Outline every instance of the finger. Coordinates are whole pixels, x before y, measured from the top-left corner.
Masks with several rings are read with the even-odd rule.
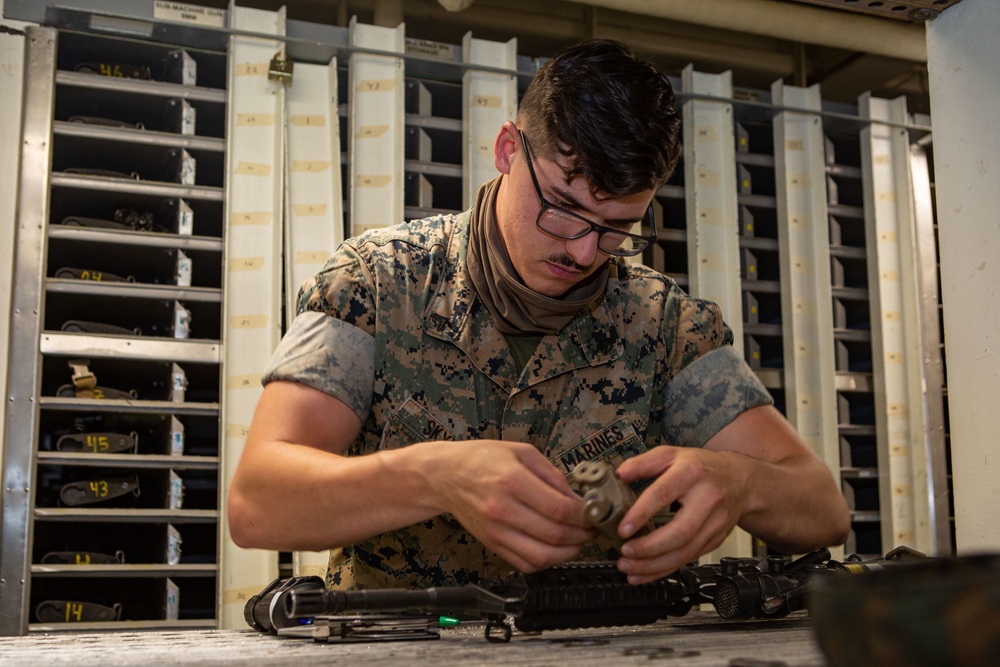
[[[579,553],[582,544],[592,541],[593,535],[580,530],[581,535],[575,536],[567,534],[567,527],[551,522],[544,517],[537,516],[535,521],[509,523],[492,519],[486,514],[478,514],[473,507],[468,509],[468,516],[456,516],[456,518],[491,550],[522,571],[530,571],[575,558]],[[532,533],[544,533],[546,523],[551,525],[552,533],[541,539]],[[569,535],[566,539],[555,538],[550,535]],[[525,530],[521,526],[530,527],[531,531]],[[525,508],[515,508],[515,513]]]
[[[662,445],[628,459],[619,465],[617,472],[624,482],[629,483],[642,479],[647,479],[659,476],[674,462],[680,452],[684,451],[684,448]]]
[[[673,573],[702,555],[711,551],[721,545],[724,540],[724,536],[717,536],[716,538],[704,544],[699,549],[682,549],[662,554],[650,559],[636,559],[620,558],[618,565],[619,569],[628,574],[628,583],[633,584],[641,584],[656,580]]]
[[[619,562],[619,569],[645,581],[656,579],[674,571],[720,545],[732,528],[727,523],[725,511],[714,511],[703,518],[696,512],[687,512],[681,522],[668,524],[649,535],[626,542],[622,548],[622,557]]]
[[[488,532],[495,526],[497,530],[514,529],[541,543],[552,545],[580,545],[593,539],[593,529],[583,516],[582,505],[579,498],[569,499],[530,474],[524,474],[524,468],[518,467],[504,472],[498,485],[489,491],[484,490],[482,495],[472,498],[471,509],[476,516],[468,517],[472,522],[483,524],[483,531]],[[460,515],[467,515],[464,510],[460,510]]]
[[[692,476],[684,475],[684,465],[673,465],[660,475],[646,488],[641,492],[636,500],[620,521],[618,533],[624,540],[633,536],[641,527],[646,525],[659,513],[684,497],[690,490],[695,480]],[[671,523],[679,519],[676,514]]]
[[[579,497],[569,484],[564,474],[559,470],[533,446],[526,445],[516,451],[519,460],[530,470],[542,480],[568,498],[579,501]]]

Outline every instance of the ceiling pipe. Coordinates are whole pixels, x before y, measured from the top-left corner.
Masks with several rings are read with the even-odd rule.
[[[780,39],[868,53],[926,63],[927,57],[925,28],[923,24],[899,22],[836,9],[830,9],[781,0],[571,0],[576,3],[618,11]]]

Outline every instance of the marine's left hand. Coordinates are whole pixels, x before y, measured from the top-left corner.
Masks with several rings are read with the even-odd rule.
[[[654,480],[639,496],[619,525],[619,535],[627,541],[623,544],[618,566],[628,577],[630,583],[641,584],[667,575],[720,545],[738,522],[743,512],[747,493],[745,468],[750,462],[745,455],[684,447],[660,446],[621,463],[617,471],[624,482],[631,483],[641,479]],[[642,537],[633,537],[638,527],[643,526],[656,514],[676,501],[682,506],[671,521]]]

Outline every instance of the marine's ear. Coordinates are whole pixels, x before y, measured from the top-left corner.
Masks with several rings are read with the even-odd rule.
[[[503,174],[509,174],[511,170],[511,165],[514,155],[522,148],[522,144],[517,126],[512,121],[505,121],[501,127],[495,140],[494,149],[494,162],[498,171]]]

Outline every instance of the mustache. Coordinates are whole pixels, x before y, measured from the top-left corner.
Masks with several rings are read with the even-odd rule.
[[[589,266],[576,263],[569,255],[565,254],[553,255],[547,260],[551,263],[573,269],[580,272],[585,272],[589,270]]]

